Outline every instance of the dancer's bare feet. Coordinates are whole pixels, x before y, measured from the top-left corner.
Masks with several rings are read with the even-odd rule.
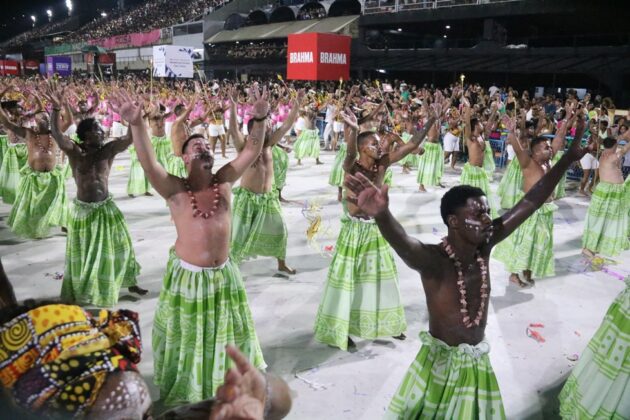
[[[153,194],[151,192],[147,192],[143,195],[148,196],[153,196]]]
[[[393,336],[392,338],[394,338],[394,339],[403,341],[404,340],[407,338],[405,334],[403,333],[401,333],[401,334],[397,336]]]
[[[299,166],[303,165],[302,164],[300,159],[298,159],[297,164]]]
[[[512,273],[509,278],[510,282],[522,288],[524,288],[528,286],[528,283],[521,280],[521,279],[518,274],[514,273]]]
[[[582,250],[582,254],[587,257],[589,258],[593,258],[597,255],[594,252],[586,248],[583,248]]]
[[[444,184],[440,183],[437,185],[441,188],[446,188],[446,186]]]
[[[582,195],[583,196],[587,197],[589,196],[584,190],[580,189],[578,192],[578,194]]]
[[[410,173],[410,169],[406,166],[403,166],[402,171],[403,174],[408,174]]]
[[[128,194],[128,195],[130,198],[134,198],[135,196],[132,194]]]
[[[137,294],[143,296],[147,294],[148,292],[148,290],[140,288],[141,287],[135,286],[133,286],[128,288],[129,292]]]
[[[278,259],[278,271],[284,272],[291,275],[296,274],[296,270],[288,266],[284,260],[282,260]]]
[[[343,193],[341,188],[339,188],[337,200],[339,201],[337,202],[342,202],[343,198]]]
[[[424,184],[419,184],[419,191],[422,192],[427,192],[427,191],[423,185]]]
[[[355,342],[349,337],[348,338],[347,343],[347,347],[350,348],[355,348],[356,346]]]
[[[316,160],[316,165],[321,165],[324,163],[320,161],[318,157]]]
[[[66,227],[61,227],[62,234],[63,233],[67,233],[68,231]]]

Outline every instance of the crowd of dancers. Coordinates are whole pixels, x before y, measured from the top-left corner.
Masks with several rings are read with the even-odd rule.
[[[109,174],[117,155],[129,151],[128,196],[159,194],[166,201],[178,238],[169,252],[153,326],[154,377],[163,404],[176,407],[163,417],[282,418],[291,408],[288,386],[276,376],[260,373],[266,366],[238,266],[245,260],[259,256],[276,258],[278,270],[291,277],[297,271],[286,262],[288,233],[282,210],[282,192],[293,158],[298,166],[308,158],[321,165],[318,114],[324,114],[323,147],[336,153],[329,179],[343,207],[341,225],[314,326],[315,340],[344,351],[356,345],[353,339],[405,338],[406,324],[393,249],[409,267],[420,273],[428,306],[430,330],[421,333],[422,346],[388,407],[387,418],[505,418],[503,404],[484,338],[490,294],[490,257],[503,262],[516,287],[532,287],[536,278],[554,276],[553,225],[554,201],[566,196],[566,171],[578,161],[583,173],[578,194],[591,197],[581,246],[585,256],[614,256],[630,248],[630,177],[624,182],[621,163],[630,150],[627,118],[616,116],[611,100],[568,92],[564,98],[532,98],[508,88],[452,85],[444,89],[399,85],[362,81],[348,89],[341,84],[285,83],[281,78],[256,82],[194,82],[7,79],[1,81],[0,197],[13,208],[5,222],[16,236],[40,240],[60,228],[68,234],[60,302],[17,302],[5,273],[1,273],[0,380],[14,405],[28,412],[103,418],[143,418],[152,406],[145,381],[136,371],[141,351],[138,315],[125,310],[90,313],[82,307],[114,307],[122,287],[141,296],[147,293],[136,281],[140,272],[125,219],[109,192]],[[628,280],[560,393],[560,415],[565,418],[627,418],[630,414],[630,285]],[[395,181],[392,165],[399,163],[403,173],[417,171],[418,191],[441,187],[445,165],[455,169],[463,159],[460,182],[442,196],[439,212],[449,232],[439,244],[425,244],[406,234],[389,210],[388,189]],[[490,138],[506,136],[508,163],[495,195],[490,185],[498,174]],[[69,203],[65,182],[73,177],[77,196]],[[228,163],[215,169],[216,146]]]

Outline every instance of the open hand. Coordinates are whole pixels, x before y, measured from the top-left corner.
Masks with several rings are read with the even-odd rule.
[[[585,147],[581,147],[582,139],[585,129],[585,119],[582,110],[578,110],[576,114],[576,118],[577,118],[575,135],[573,140],[566,154],[568,155],[571,161],[576,161],[582,158],[587,152],[591,151],[590,148],[597,147],[598,143],[595,142]]]
[[[339,115],[340,115],[346,125],[353,130],[358,131],[359,128],[357,119],[353,112],[352,112],[349,108],[344,111],[341,111]]]
[[[263,89],[261,94],[258,84],[255,84],[249,88],[249,94],[250,100],[253,104],[253,109],[249,113],[255,119],[262,119],[268,116],[270,107],[268,100],[268,95],[266,85]]]
[[[122,89],[119,89],[110,95],[110,101],[113,110],[121,116],[121,118],[133,125],[139,125],[143,124],[142,117],[142,107],[134,101],[126,90]]]
[[[345,182],[345,186],[355,194],[356,198],[346,198],[351,202],[357,205],[359,209],[369,216],[374,217],[382,213],[387,210],[389,201],[388,194],[388,187],[385,183],[380,189],[374,184],[363,174],[357,172],[356,176],[348,175]]]
[[[224,384],[219,387],[217,391],[217,402],[214,406],[210,418],[212,420],[225,420],[229,419],[248,420],[262,420],[263,418],[266,395],[266,381],[262,373],[258,371],[238,349],[230,345],[226,349],[227,354],[236,363],[236,368],[232,368],[226,373]]]

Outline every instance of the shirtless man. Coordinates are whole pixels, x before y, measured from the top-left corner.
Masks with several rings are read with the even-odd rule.
[[[199,99],[199,95],[195,94],[188,105],[180,104],[176,105],[173,112],[176,116],[176,120],[172,123],[170,135],[172,151],[167,169],[167,172],[175,176],[183,178],[187,176],[185,165],[182,159],[182,145],[192,133],[192,128],[201,123],[201,120],[196,120],[190,123],[187,120],[194,109]]]
[[[226,344],[236,344],[257,369],[265,367],[238,266],[228,258],[231,225],[230,208],[232,184],[253,164],[262,151],[269,107],[265,90],[261,96],[256,85],[250,89],[253,102],[253,125],[249,140],[236,158],[213,174],[214,157],[205,138],[197,133],[191,136],[182,144],[182,156],[188,175],[185,179],[171,175],[158,163],[142,120],[142,110],[125,91],[118,92],[112,103],[117,111],[130,125],[139,160],[153,187],[167,201],[177,233],[177,239],[170,253],[153,327],[153,342],[155,381],[160,388],[161,398],[166,405],[178,405],[184,402],[198,402],[214,395],[231,363],[224,350]]]
[[[81,143],[76,143],[60,132],[60,111],[64,104],[64,88],[57,88],[52,81],[47,91],[47,99],[52,103],[51,126],[52,136],[60,149],[68,156],[77,189],[77,194],[69,219],[65,269],[61,294],[62,298],[73,303],[110,307],[117,303],[120,287],[128,287],[130,292],[145,295],[147,291],[138,287],[136,278],[141,268],[136,260],[131,238],[124,218],[108,191],[108,181],[114,157],[125,150],[131,143],[131,135],[105,144],[104,134],[99,124],[92,117],[81,121],[76,131]]]
[[[554,276],[555,268],[553,253],[553,212],[558,208],[553,202],[553,194],[551,194],[545,203],[535,212],[505,241],[496,250],[494,258],[504,263],[507,270],[511,272],[510,281],[522,287],[535,285],[532,277]],[[516,120],[505,117],[503,121],[509,132],[510,142],[513,146],[523,174],[522,193],[528,193],[551,168],[551,161],[563,142],[559,140],[561,134],[560,130],[553,142],[542,136],[531,138],[525,127],[525,118],[521,118],[520,138],[516,139]],[[576,132],[576,139],[581,138],[584,132],[584,122],[582,118],[582,111],[578,110],[574,115],[569,115],[568,126],[572,125],[576,118],[579,118],[579,128]],[[522,272],[523,278],[519,276],[518,272]],[[529,142],[529,148],[525,147]]]
[[[599,160],[599,176],[600,180],[592,196],[584,226],[584,232],[582,240],[583,253],[592,258],[598,253],[612,257],[629,248],[630,244],[627,233],[628,219],[629,215],[626,196],[629,193],[625,187],[621,166],[621,159],[630,149],[630,135],[628,131],[618,140],[625,140],[626,144],[622,147],[618,147],[618,141],[612,137],[608,137],[603,140],[604,149]]]
[[[489,345],[484,339],[490,291],[489,260],[492,248],[505,238],[545,203],[564,172],[572,162],[580,158],[585,151],[576,143],[550,171],[531,188],[523,199],[512,209],[499,218],[491,220],[489,206],[484,194],[480,189],[466,185],[454,187],[443,196],[440,209],[443,221],[448,226],[448,234],[439,245],[425,244],[406,234],[402,226],[395,220],[388,207],[388,187],[378,187],[362,173],[347,178],[347,187],[353,191],[353,199],[362,213],[374,218],[381,233],[408,266],[419,272],[427,299],[429,315],[429,331],[420,334],[423,345],[390,404],[386,418],[468,418],[473,412],[477,418],[505,418],[498,385],[488,358]],[[433,380],[437,368],[443,380]],[[582,121],[577,131],[584,130]],[[471,389],[469,384],[474,384],[478,389]]]
[[[284,136],[291,128],[297,118],[299,107],[304,96],[304,91],[300,90],[293,101],[290,113],[280,128],[272,133],[267,131],[261,153],[255,162],[242,175],[240,186],[234,192],[231,243],[231,251],[236,263],[240,263],[244,259],[258,255],[276,257],[278,270],[293,275],[297,272],[286,264],[286,249],[288,232],[283,217],[279,197],[273,190],[274,176],[272,149]],[[234,89],[231,96],[230,132],[238,153],[242,151],[247,141],[239,131],[236,117],[237,93]],[[253,124],[251,119],[249,125]]]
[[[14,131],[0,122],[0,125],[3,126],[7,134],[7,149],[2,158],[2,164],[0,168],[0,195],[4,204],[14,204],[16,192],[20,179],[20,171],[26,163],[27,157],[27,148],[24,137],[20,136]],[[11,120],[15,126],[21,127],[25,125],[25,117],[22,109],[15,100],[14,101],[2,102],[1,107],[6,113],[7,118]],[[0,100],[11,88],[11,86],[7,86],[0,93]]]
[[[371,217],[354,204],[355,193],[348,189],[341,230],[338,237],[333,258],[328,272],[325,290],[320,303],[315,325],[315,340],[345,350],[355,345],[350,335],[368,339],[389,336],[399,339],[405,339],[406,322],[399,291],[397,271],[391,250]],[[383,183],[387,168],[416,149],[435,120],[435,116],[430,117],[424,129],[416,133],[409,142],[388,154],[381,154],[378,136],[372,132],[364,132],[357,135],[359,128],[357,121],[353,114],[346,112],[342,114],[346,125],[344,136],[347,141],[347,153],[343,166],[347,178],[358,173],[366,174],[370,182],[380,187]]]
[[[27,153],[27,168],[21,170],[19,183],[17,187],[15,203],[10,213],[7,224],[16,235],[28,238],[45,238],[49,235],[51,227],[58,226],[64,228],[67,223],[68,207],[65,184],[65,177],[62,171],[57,166],[57,148],[51,137],[50,130],[50,120],[48,115],[44,110],[35,115],[36,128],[27,128],[18,126],[11,121],[0,107],[0,123],[19,136],[26,139]]]
[[[484,126],[478,118],[471,118],[472,110],[469,103],[464,98],[464,109],[463,113],[464,131],[464,139],[468,152],[468,161],[463,168],[460,180],[460,184],[473,186],[483,190],[490,204],[493,216],[498,215],[491,194],[489,179],[487,173],[484,169],[484,162],[485,152],[487,145],[483,138],[488,136],[490,128],[488,124]]]
[[[168,167],[169,157],[171,154],[172,147],[165,130],[165,120],[171,114],[166,112],[166,108],[159,103],[157,107],[152,108],[146,116],[148,120],[151,137],[151,141],[153,144],[158,161],[166,170]]]

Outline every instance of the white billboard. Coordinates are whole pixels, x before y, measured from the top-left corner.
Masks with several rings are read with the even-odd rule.
[[[192,78],[194,74],[193,62],[194,48],[188,47],[169,45],[153,46],[153,73],[154,77],[187,78]]]

